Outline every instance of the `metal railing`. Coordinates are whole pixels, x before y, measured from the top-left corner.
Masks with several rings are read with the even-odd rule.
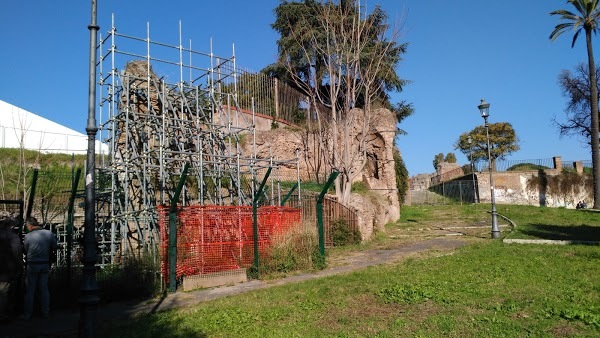
[[[221,90],[225,93],[237,93],[237,103],[239,108],[265,115],[271,116],[275,119],[282,119],[294,124],[301,124],[306,118],[307,104],[308,100],[307,97],[296,89],[279,80],[264,73],[259,72],[257,73],[249,70],[236,67],[236,80],[235,87],[233,83],[225,85]]]
[[[563,169],[564,168],[573,169],[575,161],[576,162],[581,162],[583,168],[593,168],[592,160],[580,160],[578,161],[564,160],[562,164]]]
[[[549,169],[554,168],[553,158],[545,158],[543,159],[536,159],[514,160],[510,160],[496,161],[494,171],[511,171],[528,170],[545,169]],[[489,170],[487,161],[479,161],[475,163],[474,162],[475,170],[480,172]]]
[[[554,169],[554,158],[546,158],[544,159],[509,160],[495,162],[495,171],[499,172],[506,171],[529,171],[543,169]],[[449,181],[462,176],[472,173],[471,166],[467,164],[461,167],[441,173],[430,178],[430,185],[434,185]],[[577,161],[562,161],[562,169],[573,169],[574,167],[573,163],[577,162],[581,162],[583,168],[592,168],[592,160],[579,160]],[[489,170],[488,163],[487,161],[478,161],[473,164],[474,171],[479,172],[485,172]]]

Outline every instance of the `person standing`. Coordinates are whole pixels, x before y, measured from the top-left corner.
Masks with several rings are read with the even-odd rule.
[[[33,313],[33,307],[36,291],[40,294],[39,295],[42,316],[46,318],[49,314],[49,295],[48,280],[52,254],[57,248],[57,240],[52,232],[41,227],[36,218],[31,217],[26,220],[26,225],[28,232],[24,238],[24,247],[26,255],[25,289],[24,308],[23,319],[29,320]]]
[[[13,228],[16,224],[16,220],[9,218],[5,218],[0,221],[0,322],[6,321],[10,319],[10,314],[14,313],[15,307],[15,292],[19,282],[22,271],[23,260],[21,242],[19,237]]]

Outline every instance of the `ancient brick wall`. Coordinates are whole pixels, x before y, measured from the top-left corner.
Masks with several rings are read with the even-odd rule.
[[[575,208],[578,201],[591,201],[593,186],[589,184],[585,180],[580,184],[572,188],[565,192],[559,193],[553,191],[540,181],[548,180],[552,177],[560,174],[560,169],[547,169],[543,171],[503,172],[493,172],[493,176],[495,195],[495,200],[497,204],[511,204]],[[478,184],[480,201],[482,203],[491,203],[491,194],[490,177],[489,172],[479,172],[475,173]],[[540,180],[540,175],[544,175],[546,177]]]

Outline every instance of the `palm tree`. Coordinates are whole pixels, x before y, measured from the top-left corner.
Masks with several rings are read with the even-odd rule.
[[[573,38],[571,47],[573,47],[582,29],[585,31],[588,59],[590,91],[591,137],[592,162],[593,168],[594,196],[593,209],[600,209],[600,150],[599,127],[598,96],[597,82],[593,52],[592,39],[592,33],[597,33],[600,14],[599,0],[567,0],[576,10],[576,14],[566,10],[559,10],[549,13],[552,15],[559,15],[562,22],[555,27],[549,38],[553,41],[563,33],[571,29],[575,31]]]

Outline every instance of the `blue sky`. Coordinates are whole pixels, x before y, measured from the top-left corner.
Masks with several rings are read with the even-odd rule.
[[[408,50],[397,70],[400,77],[412,81],[403,92],[392,95],[394,101],[404,100],[413,104],[417,111],[400,125],[409,135],[399,137],[398,145],[411,175],[434,172],[432,162],[437,153],[455,152],[461,165],[468,160],[452,147],[459,135],[483,123],[477,107],[482,97],[490,103],[490,122],[510,122],[520,139],[521,150],[508,157],[513,160],[542,159],[562,155],[563,161],[592,159],[588,148],[575,138],[560,138],[551,120],[555,116],[562,117],[566,102],[557,83],[557,77],[561,70],[574,68],[578,63],[587,61],[583,35],[574,48],[570,48],[572,34],[565,34],[553,43],[547,38],[559,19],[549,15],[552,10],[569,8],[564,0],[494,1],[468,0],[369,0],[368,7],[380,4],[387,11],[391,23],[404,21],[404,32],[400,42],[409,42]],[[76,0],[54,1],[5,1],[0,12],[1,49],[0,56],[0,99],[81,132],[85,132],[87,112],[89,36],[91,1]],[[103,34],[110,29],[112,12],[120,33],[145,38],[147,22],[150,26],[152,40],[178,45],[180,20],[184,37],[193,40],[193,49],[209,52],[211,38],[215,54],[230,56],[234,43],[237,64],[258,71],[275,60],[277,34],[269,27],[274,21],[273,9],[279,4],[278,0],[181,1],[98,0],[98,23]]]

